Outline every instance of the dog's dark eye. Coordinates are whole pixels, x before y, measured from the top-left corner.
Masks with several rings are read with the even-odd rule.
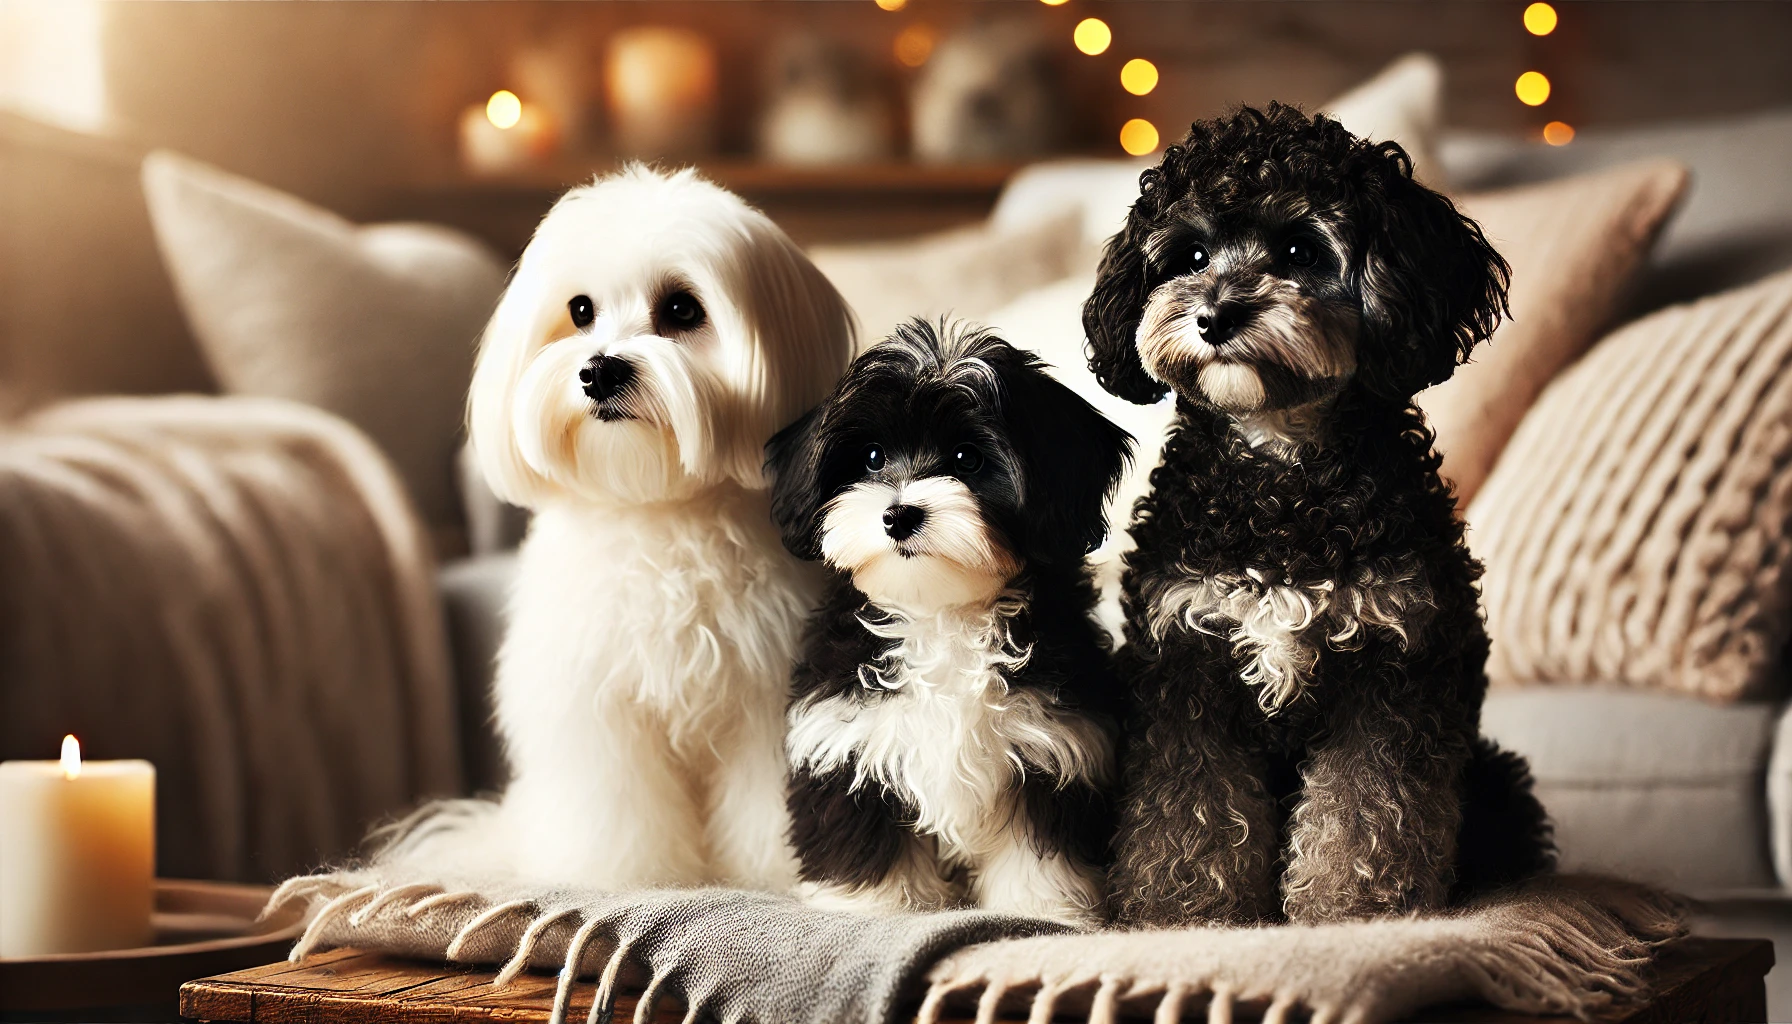
[[[672,292],[661,299],[655,313],[656,321],[662,330],[668,327],[680,331],[695,330],[705,322],[705,311],[695,296],[688,291],[680,289]]]
[[[569,301],[568,308],[574,327],[582,329],[589,326],[593,323],[595,316],[595,306],[592,300],[586,295],[577,295]]]
[[[962,444],[955,449],[951,455],[955,473],[974,473],[982,467],[984,463],[983,455],[976,446],[969,444]]]
[[[1208,268],[1210,261],[1209,254],[1205,246],[1197,245],[1190,250],[1189,258],[1192,271],[1196,273],[1204,272]]]
[[[873,444],[866,449],[865,456],[865,465],[867,470],[874,473],[882,470],[885,465],[885,455],[881,446]]]
[[[1289,264],[1298,267],[1308,267],[1313,265],[1317,260],[1318,255],[1316,246],[1310,239],[1302,238],[1296,238],[1291,240],[1286,244],[1284,256]]]

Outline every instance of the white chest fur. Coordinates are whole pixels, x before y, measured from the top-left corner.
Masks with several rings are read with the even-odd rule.
[[[619,700],[654,708],[675,744],[712,734],[716,716],[739,715],[742,701],[781,709],[802,623],[819,590],[815,571],[785,554],[772,527],[764,494],[727,489],[687,503],[630,507],[567,506],[540,511],[522,550],[496,693],[499,724],[514,758],[532,743],[557,744],[570,734],[558,718],[587,719]]]
[[[1148,579],[1142,589],[1149,609],[1148,623],[1153,636],[1161,640],[1172,628],[1183,628],[1228,639],[1241,665],[1240,680],[1257,691],[1258,703],[1267,714],[1273,715],[1301,694],[1310,681],[1322,648],[1349,650],[1360,647],[1368,635],[1378,632],[1409,647],[1433,608],[1432,594],[1416,563],[1402,561],[1376,570],[1364,569],[1348,580],[1297,584],[1253,568],[1241,572]]]
[[[1022,606],[1010,597],[983,608],[950,608],[929,616],[913,617],[868,608],[863,621],[874,634],[897,642],[880,661],[860,667],[860,678],[867,690],[798,704],[791,711],[787,747],[792,765],[819,774],[852,765],[856,783],[881,785],[901,797],[916,813],[916,830],[936,836],[949,859],[974,859],[996,841],[1010,814],[1022,763],[1062,778],[1103,779],[1110,763],[1109,741],[1101,730],[1079,715],[1065,715],[1035,690],[1009,687],[1003,673],[1025,665],[1031,650],[1014,644],[1009,623]]]

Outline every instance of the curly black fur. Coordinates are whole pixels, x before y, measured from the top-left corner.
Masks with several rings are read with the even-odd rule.
[[[857,359],[828,400],[768,444],[774,515],[790,550],[807,559],[828,558],[835,571],[828,592],[809,622],[794,679],[790,807],[802,878],[834,897],[918,907],[965,899],[1011,911],[1078,917],[1094,909],[1112,834],[1113,741],[1118,711],[1105,636],[1090,616],[1096,597],[1081,556],[1105,534],[1104,501],[1123,470],[1131,439],[1047,373],[1037,359],[980,330],[914,321]],[[925,679],[905,674],[890,623],[931,619],[867,595],[828,537],[859,529],[831,515],[854,488],[877,496],[872,513],[908,500],[910,486],[943,481],[975,501],[974,524],[957,511],[929,511],[911,536],[883,521],[891,548],[918,562],[934,525],[988,531],[1010,567],[983,603],[940,611],[939,622],[995,622],[1005,651],[1027,653],[995,667],[1000,679],[968,677],[950,665]],[[981,882],[990,862],[1010,858],[1014,842],[1029,847],[1040,862],[1066,862],[1079,891],[1042,890],[1017,899],[1011,877],[993,898]],[[912,746],[868,772],[863,748],[817,768],[818,754],[850,726],[880,715]],[[1000,717],[1029,712],[1031,700],[1044,709],[1029,747],[1005,745]],[[962,788],[919,762],[958,764],[983,783]],[[1071,772],[1045,751],[1083,753],[1099,762]],[[988,635],[972,631],[947,638],[975,644]],[[968,444],[979,454],[973,461],[957,457]]]
[[[1125,577],[1126,641],[1117,662],[1131,694],[1113,905],[1120,920],[1162,926],[1200,920],[1324,920],[1437,907],[1459,895],[1550,869],[1549,827],[1522,760],[1478,736],[1488,644],[1478,607],[1479,564],[1469,555],[1430,431],[1411,396],[1444,378],[1501,319],[1508,269],[1477,227],[1440,195],[1411,180],[1410,161],[1396,144],[1358,141],[1333,121],[1276,105],[1197,125],[1145,175],[1125,229],[1109,243],[1085,314],[1093,370],[1112,393],[1148,402],[1175,388],[1180,418],[1135,515]],[[1245,603],[1277,595],[1315,595],[1344,609],[1289,634],[1312,661],[1290,700],[1275,703],[1245,677],[1251,650],[1233,641]],[[1229,361],[1257,375],[1262,388],[1210,394],[1202,368]],[[1240,346],[1205,328],[1193,342],[1194,315],[1230,309],[1240,332],[1261,331]],[[1216,581],[1234,581],[1232,604],[1212,600]],[[1252,433],[1268,417],[1272,443]]]

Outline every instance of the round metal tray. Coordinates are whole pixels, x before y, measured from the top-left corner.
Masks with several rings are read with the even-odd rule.
[[[194,979],[256,966],[283,959],[302,928],[301,913],[297,906],[260,921],[256,919],[272,890],[263,886],[201,881],[160,879],[156,887],[155,945],[130,949],[0,959],[0,1012],[62,1010],[112,1006],[176,1005],[180,984]]]

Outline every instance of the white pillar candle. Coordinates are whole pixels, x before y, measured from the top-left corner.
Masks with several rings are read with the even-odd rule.
[[[141,760],[82,762],[73,736],[64,739],[63,761],[11,761],[0,763],[0,958],[139,947],[151,943],[154,890],[154,766]]]

